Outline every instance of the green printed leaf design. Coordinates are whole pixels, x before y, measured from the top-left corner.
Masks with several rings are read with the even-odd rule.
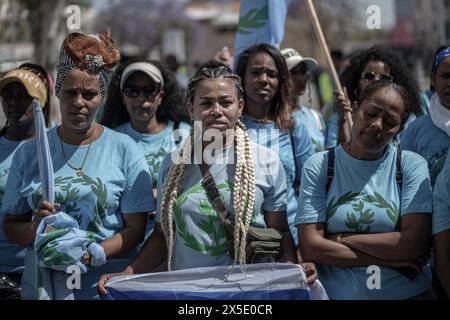
[[[364,206],[364,202],[362,201],[361,201],[358,203],[353,204],[353,209],[356,211],[360,211],[362,210]]]
[[[326,210],[326,214],[327,220],[328,220],[333,217],[336,213],[338,208],[339,207],[348,203],[352,202],[359,194],[357,193],[348,192],[341,197],[340,197],[336,203],[333,203],[335,198],[333,197],[328,206]]]
[[[200,182],[179,196],[174,207],[174,217],[177,228],[176,227],[177,232],[183,240],[185,245],[197,251],[204,252],[210,252],[212,256],[217,256],[226,253],[227,249],[228,249],[225,234],[225,229],[222,222],[210,203],[207,199],[201,199],[198,203],[198,210],[206,219],[200,219],[197,225],[200,232],[211,236],[212,244],[208,245],[198,240],[194,235],[189,232],[181,211],[181,208],[193,194],[204,194],[204,190]],[[216,186],[220,190],[226,190],[232,192],[233,186],[233,182],[227,181]],[[253,213],[252,220],[255,219],[254,214]]]
[[[163,147],[157,152],[156,152],[145,155],[145,158],[147,162],[152,178],[153,185],[156,186],[157,184],[157,178],[159,173],[160,167],[161,164],[164,158],[170,151],[168,150],[164,147]]]
[[[371,204],[381,209],[386,209],[386,214],[391,221],[398,228],[400,220],[399,219],[399,210],[397,204],[393,201],[390,203],[384,199],[385,198],[376,192],[372,195],[364,193],[353,193],[349,192],[340,197],[335,203],[335,198],[332,198],[326,210],[327,222],[327,228],[329,225],[329,221],[336,213],[338,208],[343,205],[350,204],[354,212],[347,212],[346,216],[345,225],[349,229],[359,233],[367,233],[371,231],[371,226],[375,221],[375,213],[370,209],[365,209],[366,204]]]
[[[374,213],[369,210],[366,210],[362,212],[360,216],[360,222],[363,224],[369,225],[373,223],[374,221]]]
[[[353,213],[347,213],[347,218],[345,222],[346,226],[350,229],[357,229],[359,225],[358,220],[356,217]]]
[[[76,263],[75,258],[66,253],[60,252],[55,248],[58,244],[57,239],[63,236],[69,232],[69,228],[64,228],[47,233],[43,240],[37,244],[37,251],[40,257],[46,266],[50,267],[60,265],[70,265]]]
[[[92,192],[96,197],[96,203],[94,209],[93,207],[94,217],[90,222],[86,230],[97,234],[101,230],[102,224],[102,220],[107,216],[107,190],[106,185],[102,183],[101,179],[97,177],[95,180],[86,175],[79,177],[56,177],[54,181],[56,186],[54,187],[61,191],[55,193],[55,201],[59,203],[63,206],[65,212],[75,218],[80,225],[82,221],[81,208],[78,207],[77,202],[80,196],[80,189],[75,185],[90,186]],[[42,189],[40,185],[32,195],[32,203],[36,208],[42,198]]]
[[[268,20],[269,16],[268,6],[267,5],[262,8],[258,10],[257,9],[253,9],[248,12],[244,15],[239,18],[238,28],[237,32],[243,35],[248,35],[254,33],[254,30],[258,29],[264,26]]]

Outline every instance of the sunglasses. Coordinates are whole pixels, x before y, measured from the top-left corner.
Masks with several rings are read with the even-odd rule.
[[[146,100],[153,99],[160,93],[161,89],[161,88],[157,87],[155,88],[143,87],[135,86],[123,88],[123,93],[129,98],[130,98],[134,99],[139,97],[142,93],[144,97]]]
[[[376,81],[381,80],[394,81],[394,78],[391,76],[378,73],[374,72],[365,72],[364,74],[363,72],[361,79],[369,81]]]

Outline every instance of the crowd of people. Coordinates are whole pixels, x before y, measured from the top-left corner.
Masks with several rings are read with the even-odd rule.
[[[433,91],[430,96],[420,91],[413,75],[397,52],[380,46],[354,52],[340,74],[344,92],[335,91],[331,116],[302,104],[302,98],[307,92],[318,62],[290,48],[280,50],[268,44],[253,45],[234,58],[230,49],[220,50],[214,58],[200,66],[184,88],[170,68],[161,62],[138,59],[122,61],[120,51],[108,33],[93,35],[73,33],[66,37],[61,48],[56,80],[41,66],[29,62],[13,70],[5,70],[0,80],[1,105],[7,120],[0,134],[0,299],[42,299],[42,289],[49,290],[46,281],[56,281],[65,267],[76,264],[82,267],[81,288],[62,292],[47,292],[48,296],[58,299],[98,299],[107,293],[106,281],[115,276],[238,264],[269,262],[295,263],[303,267],[309,285],[320,279],[330,299],[376,299],[429,300],[450,298],[450,159],[446,157],[450,140],[450,47],[441,48],[432,61],[431,80]],[[33,103],[39,100],[45,118],[54,177],[55,203],[44,200],[36,148]],[[276,248],[252,250],[248,235],[262,230],[279,244]],[[59,98],[61,124],[50,121],[52,94]],[[367,286],[370,266],[378,266],[381,284],[375,289]],[[351,113],[353,124],[351,128],[345,113]]]

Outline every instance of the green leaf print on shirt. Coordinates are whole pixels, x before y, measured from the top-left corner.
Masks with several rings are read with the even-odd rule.
[[[97,177],[97,181],[95,181],[87,175],[83,175],[82,177],[71,180],[75,183],[79,183],[82,185],[91,187],[91,190],[97,199],[94,209],[95,216],[91,221],[86,229],[88,231],[96,233],[100,232],[102,225],[102,220],[106,217],[107,207],[107,190],[106,185],[103,184],[100,178]]]
[[[371,225],[375,222],[375,214],[372,210],[367,208],[367,205],[370,204],[380,209],[385,209],[385,213],[394,225],[398,228],[400,220],[399,217],[399,209],[397,205],[394,201],[390,203],[385,200],[383,196],[376,192],[372,195],[365,193],[356,193],[348,192],[342,196],[334,203],[334,196],[326,209],[327,225],[327,229],[329,224],[329,220],[336,214],[337,210],[340,206],[351,204],[353,212],[347,212],[346,217],[345,224],[348,229],[357,233],[369,233],[371,229]]]
[[[200,182],[195,185],[179,196],[174,207],[174,218],[176,225],[176,231],[183,240],[185,245],[197,251],[204,253],[210,252],[212,256],[218,256],[227,252],[227,244],[224,226],[219,216],[215,211],[207,198],[203,187]],[[208,245],[202,242],[189,232],[188,227],[182,213],[182,207],[190,197],[191,197],[195,194],[200,194],[205,198],[198,200],[198,212],[207,219],[200,219],[197,223],[198,230],[202,233],[210,236],[212,240],[212,244]],[[233,187],[233,182],[227,181],[217,185],[218,190],[232,193]],[[255,221],[255,216],[253,211],[252,220],[251,218],[253,224]]]
[[[157,185],[157,180],[160,168],[160,166],[162,162],[166,156],[170,151],[166,150],[166,148],[162,147],[157,153],[153,152],[144,156],[147,162],[149,169],[150,172],[152,176],[152,182],[154,187],[158,186]]]
[[[56,192],[55,197],[56,202],[61,204],[65,212],[77,220],[78,224],[82,225],[82,213],[77,204],[79,197],[80,189],[75,185],[90,186],[92,192],[96,197],[96,203],[94,209],[94,216],[85,230],[95,233],[100,232],[102,225],[102,219],[106,218],[107,208],[107,189],[105,183],[104,185],[99,177],[95,180],[86,175],[79,177],[56,177],[54,182],[55,184],[55,189],[64,192]],[[42,197],[42,188],[40,185],[32,195],[32,201],[34,208],[37,208]]]

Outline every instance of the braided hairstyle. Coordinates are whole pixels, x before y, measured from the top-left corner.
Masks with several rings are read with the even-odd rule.
[[[233,206],[235,214],[234,221],[234,263],[238,262],[245,269],[246,251],[246,238],[254,208],[255,180],[254,165],[250,142],[246,127],[239,119],[235,125],[234,138],[234,145],[237,157],[232,198]],[[186,139],[178,158],[169,170],[167,178],[164,184],[160,210],[161,214],[161,226],[166,239],[168,271],[171,271],[174,235],[173,213],[177,198],[183,184],[186,170],[191,160],[194,142],[198,134],[197,128],[193,126],[190,139]],[[243,94],[243,90],[239,76],[233,74],[223,66],[215,68],[201,68],[190,81],[188,85],[187,94],[187,100],[194,103],[195,93],[200,83],[205,80],[214,79],[229,79],[233,81],[238,92],[238,97],[242,98]]]

